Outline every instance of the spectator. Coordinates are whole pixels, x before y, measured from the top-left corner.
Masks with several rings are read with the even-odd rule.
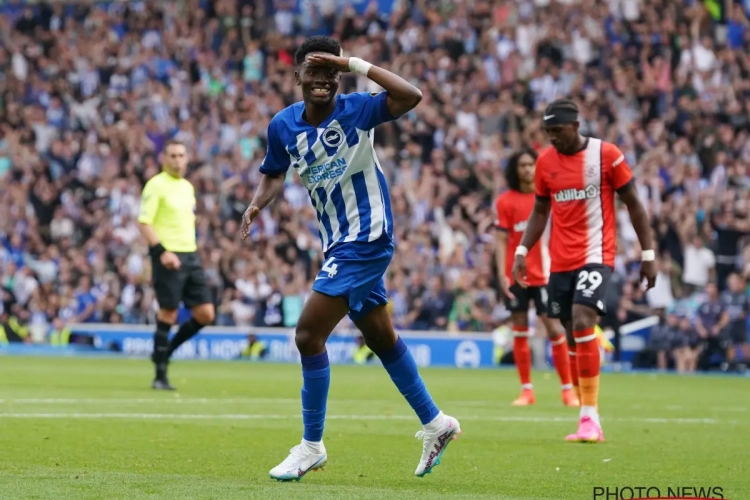
[[[439,276],[436,276],[430,279],[428,287],[420,298],[415,303],[415,310],[418,311],[412,328],[418,330],[426,330],[445,329],[448,325],[448,321],[449,315],[453,306],[454,296],[445,286],[445,279]]]
[[[707,286],[705,299],[698,309],[695,327],[701,343],[700,350],[703,355],[702,360],[702,368],[705,369],[712,363],[712,356],[719,353],[723,356],[723,340],[721,335],[729,322],[729,316],[726,310],[725,305],[720,298],[717,285],[712,283]]]
[[[683,272],[682,279],[685,285],[685,293],[690,294],[704,289],[711,279],[716,263],[715,257],[712,251],[704,245],[703,239],[695,233],[684,246],[684,252],[685,266]]]
[[[646,293],[647,301],[649,308],[653,310],[665,310],[673,306],[674,302],[674,296],[673,289],[676,281],[679,287],[679,274],[675,268],[676,267],[668,253],[659,258],[657,265],[657,276],[655,286]]]
[[[630,323],[642,319],[651,314],[651,309],[648,305],[644,291],[638,283],[626,283],[623,288],[623,292],[619,309],[617,313],[619,319],[621,323]]]
[[[677,362],[682,352],[677,353],[677,349],[685,346],[676,346],[677,340],[681,337],[681,333],[679,329],[679,318],[674,314],[670,314],[662,317],[662,321],[650,333],[647,346],[648,353],[655,356],[657,370],[666,371],[673,356],[678,371],[684,371],[684,360]],[[647,362],[647,367],[654,366]]]
[[[703,351],[707,341],[697,332],[695,327],[688,318],[683,317],[679,321],[679,327],[674,340],[673,349],[673,356],[677,373],[692,373],[696,371],[698,364],[699,357]]]
[[[729,275],[728,280],[728,290],[722,294],[721,299],[728,318],[728,323],[726,327],[726,338],[728,342],[728,346],[726,358],[728,363],[735,364],[740,358],[746,366],[750,357],[750,347],[748,344],[748,328],[747,317],[749,306],[745,283],[739,274],[734,273]]]

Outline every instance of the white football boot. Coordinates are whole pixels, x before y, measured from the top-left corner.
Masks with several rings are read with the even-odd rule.
[[[457,419],[446,415],[440,412],[438,416],[431,422],[424,426],[424,430],[417,432],[416,438],[423,440],[423,449],[421,459],[415,473],[416,476],[421,477],[431,472],[434,467],[440,464],[442,456],[450,442],[456,439],[461,433],[460,425]]]
[[[294,480],[298,481],[309,471],[316,471],[323,468],[327,461],[327,454],[325,448],[321,442],[318,450],[313,450],[304,440],[301,444],[292,448],[288,457],[269,472],[271,478],[280,481],[290,481]]]

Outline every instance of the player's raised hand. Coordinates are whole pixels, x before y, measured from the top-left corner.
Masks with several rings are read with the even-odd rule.
[[[640,267],[640,281],[641,285],[646,280],[646,290],[653,288],[655,284],[657,274],[656,265],[656,261],[650,260],[652,261],[642,261]]]
[[[260,213],[260,209],[254,205],[250,205],[245,212],[242,217],[242,221],[240,229],[241,233],[242,240],[244,240],[249,236],[250,232],[250,227],[255,219],[258,215]]]
[[[306,58],[306,63],[312,66],[332,68],[342,72],[350,72],[349,63],[349,58],[336,56],[332,54],[320,53],[311,53]]]
[[[514,279],[517,284],[523,288],[528,288],[527,278],[527,274],[526,257],[523,255],[516,255],[515,257],[512,271]]]

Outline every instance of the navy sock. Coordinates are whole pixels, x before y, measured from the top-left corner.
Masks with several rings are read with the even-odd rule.
[[[169,335],[172,325],[162,321],[157,321],[157,327],[153,339],[153,350],[152,359],[155,365],[157,379],[162,379],[166,376],[169,357],[168,348],[169,350]]]
[[[304,433],[303,437],[306,441],[317,442],[321,441],[324,429],[327,399],[330,383],[330,369],[328,356],[325,352],[319,355],[311,356],[305,356],[301,357],[303,380],[303,387],[301,393]]]
[[[416,413],[423,425],[428,423],[438,416],[439,412],[420,375],[415,361],[403,340],[399,337],[395,345],[390,350],[377,354],[394,383]]]

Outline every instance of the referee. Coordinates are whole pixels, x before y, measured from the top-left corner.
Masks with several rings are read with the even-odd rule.
[[[184,178],[188,162],[186,146],[179,141],[171,140],[165,146],[162,172],[150,179],[143,188],[139,219],[141,233],[147,241],[152,262],[152,278],[159,307],[152,359],[157,373],[151,388],[161,390],[174,390],[167,379],[167,368],[171,355],[178,347],[198,333],[200,329],[214,321],[215,313],[206,277],[197,251],[195,219],[196,201],[194,188],[190,182]],[[181,326],[170,342],[169,334],[178,317],[178,308],[181,301],[192,310],[192,317]]]

